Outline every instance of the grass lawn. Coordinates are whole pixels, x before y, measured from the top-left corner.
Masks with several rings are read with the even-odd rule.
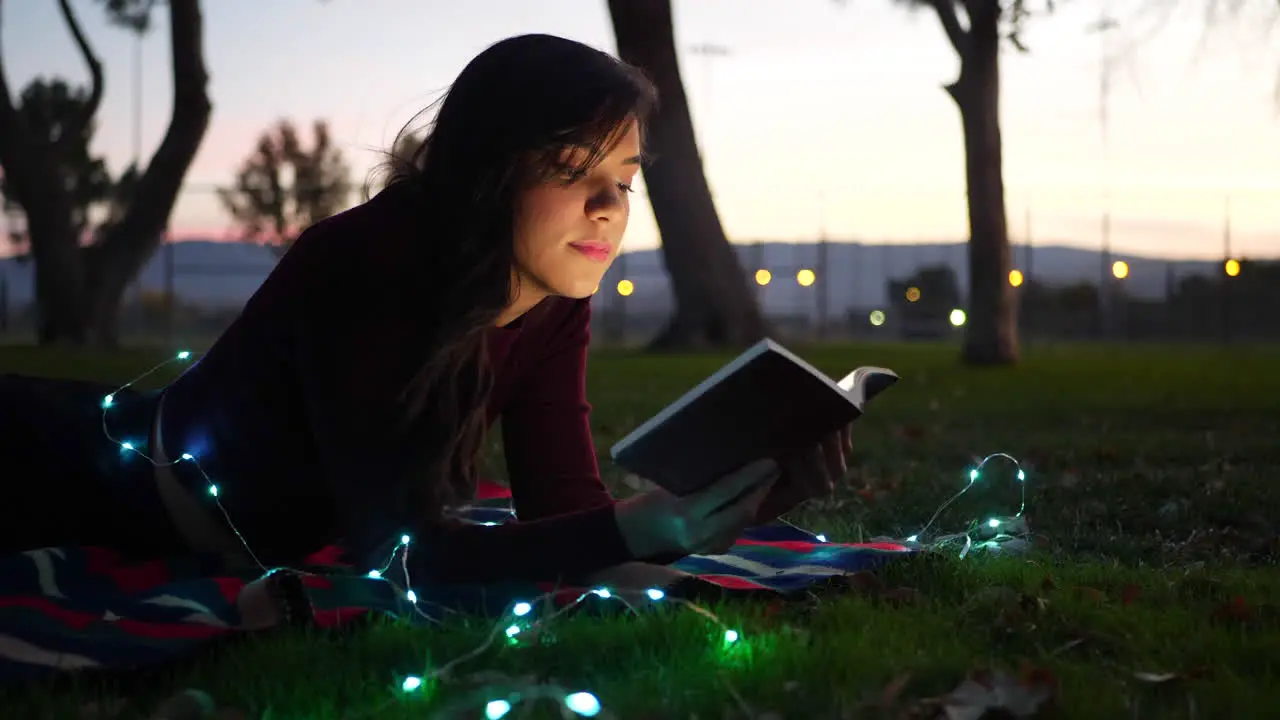
[[[1059,717],[1274,717],[1280,705],[1280,573],[1274,564],[1280,553],[1280,348],[1033,347],[1014,370],[976,370],[957,367],[953,347],[844,346],[804,349],[800,352],[834,375],[862,363],[899,370],[904,382],[881,397],[857,427],[857,464],[849,491],[789,518],[835,541],[911,535],[964,482],[975,458],[1000,450],[1020,458],[1028,475],[1028,518],[1039,548],[1030,556],[997,558],[936,556],[901,561],[837,597],[772,613],[759,606],[736,603],[713,609],[743,635],[728,651],[707,621],[687,610],[599,620],[576,616],[556,624],[557,643],[494,649],[460,668],[457,682],[403,696],[399,680],[478,646],[491,624],[459,624],[447,630],[381,626],[334,638],[275,635],[251,639],[167,674],[134,705],[147,708],[181,688],[199,688],[251,718],[423,717],[471,698],[458,717],[483,717],[485,695],[466,683],[533,677],[597,695],[605,709],[621,717],[901,717],[922,699],[947,694],[974,671],[1000,669],[1055,688]],[[594,362],[590,381],[598,443],[604,447],[716,368],[725,357],[645,357],[602,351]],[[20,348],[0,348],[0,370],[125,380],[164,354],[143,351],[85,358]],[[1016,486],[1005,465],[993,464],[984,481],[938,519],[942,530],[961,530],[971,519],[1017,511]],[[84,684],[0,696],[3,717],[45,717],[113,696],[113,688]],[[554,702],[544,702],[531,717],[560,717]]]

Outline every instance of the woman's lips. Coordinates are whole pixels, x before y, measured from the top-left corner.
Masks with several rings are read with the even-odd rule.
[[[611,247],[609,243],[597,241],[583,241],[583,242],[570,243],[570,247],[592,260],[599,262],[608,260],[611,254]]]

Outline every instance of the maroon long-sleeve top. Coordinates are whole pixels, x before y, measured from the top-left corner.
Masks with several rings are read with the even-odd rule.
[[[205,355],[167,388],[164,401],[164,439],[170,455],[191,452],[219,487],[219,499],[240,532],[265,562],[290,563],[330,543],[347,542],[356,558],[406,531],[414,532],[413,571],[456,582],[507,579],[548,580],[590,572],[631,559],[614,517],[612,499],[601,481],[590,428],[585,382],[590,314],[589,300],[550,298],[511,325],[491,329],[486,338],[495,381],[488,411],[491,423],[500,420],[512,500],[518,521],[490,527],[454,522],[424,526],[395,487],[410,460],[394,427],[406,383],[430,352],[417,329],[434,309],[412,302],[417,284],[433,282],[432,270],[416,262],[415,244],[431,241],[412,189],[393,186],[364,204],[315,225],[301,235],[234,322]],[[195,493],[203,491],[202,479],[189,470],[179,474]]]

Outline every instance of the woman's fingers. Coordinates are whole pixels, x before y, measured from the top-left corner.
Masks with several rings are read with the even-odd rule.
[[[768,490],[778,473],[777,464],[771,460],[763,460],[748,464],[742,468],[721,478],[706,488],[685,498],[692,517],[703,518],[716,514],[740,501],[753,491]]]
[[[843,479],[847,472],[847,465],[843,438],[837,433],[823,441],[821,448],[826,464],[828,484],[834,489],[834,480]]]
[[[831,486],[824,449],[820,444],[794,459],[788,466],[788,481],[802,487],[806,497],[810,498],[828,492]]]

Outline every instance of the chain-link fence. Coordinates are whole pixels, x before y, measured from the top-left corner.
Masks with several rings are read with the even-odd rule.
[[[1280,234],[1273,214],[1280,200],[1262,191],[1209,194],[1168,189],[1164,201],[1179,200],[1182,210],[1160,223],[1134,220],[1155,211],[1150,191],[1112,197],[1112,212],[1098,215],[1092,229],[1095,244],[1055,242],[1057,233],[1071,227],[1070,198],[1041,191],[1022,202],[1011,192],[1009,217],[1014,271],[1007,280],[1019,306],[1023,337],[1053,339],[1167,340],[1280,339],[1280,268],[1260,258],[1280,254]],[[738,261],[762,309],[780,335],[807,339],[944,338],[956,336],[967,319],[968,253],[964,243],[857,242],[815,239],[786,242],[735,242]],[[202,342],[220,333],[275,265],[275,250],[237,240],[237,230],[213,208],[206,188],[187,188],[174,216],[206,214],[213,219],[203,237],[165,243],[127,292],[122,319],[122,337],[135,342]],[[659,249],[624,252],[607,274],[595,299],[596,337],[600,343],[638,343],[656,333],[671,314],[673,300]],[[0,261],[0,337],[28,339],[34,323],[32,266],[12,258]],[[965,235],[963,196],[955,202],[950,223],[921,217],[923,231],[931,235]],[[1153,232],[1169,239],[1163,246],[1213,259],[1164,260],[1132,252],[1133,248],[1154,245]],[[865,204],[865,195],[829,215],[841,225],[863,225],[888,234],[882,214],[867,213],[862,223],[845,217]],[[939,206],[940,200],[917,192],[917,202]],[[1036,226],[1048,228],[1045,239],[1036,238]]]

